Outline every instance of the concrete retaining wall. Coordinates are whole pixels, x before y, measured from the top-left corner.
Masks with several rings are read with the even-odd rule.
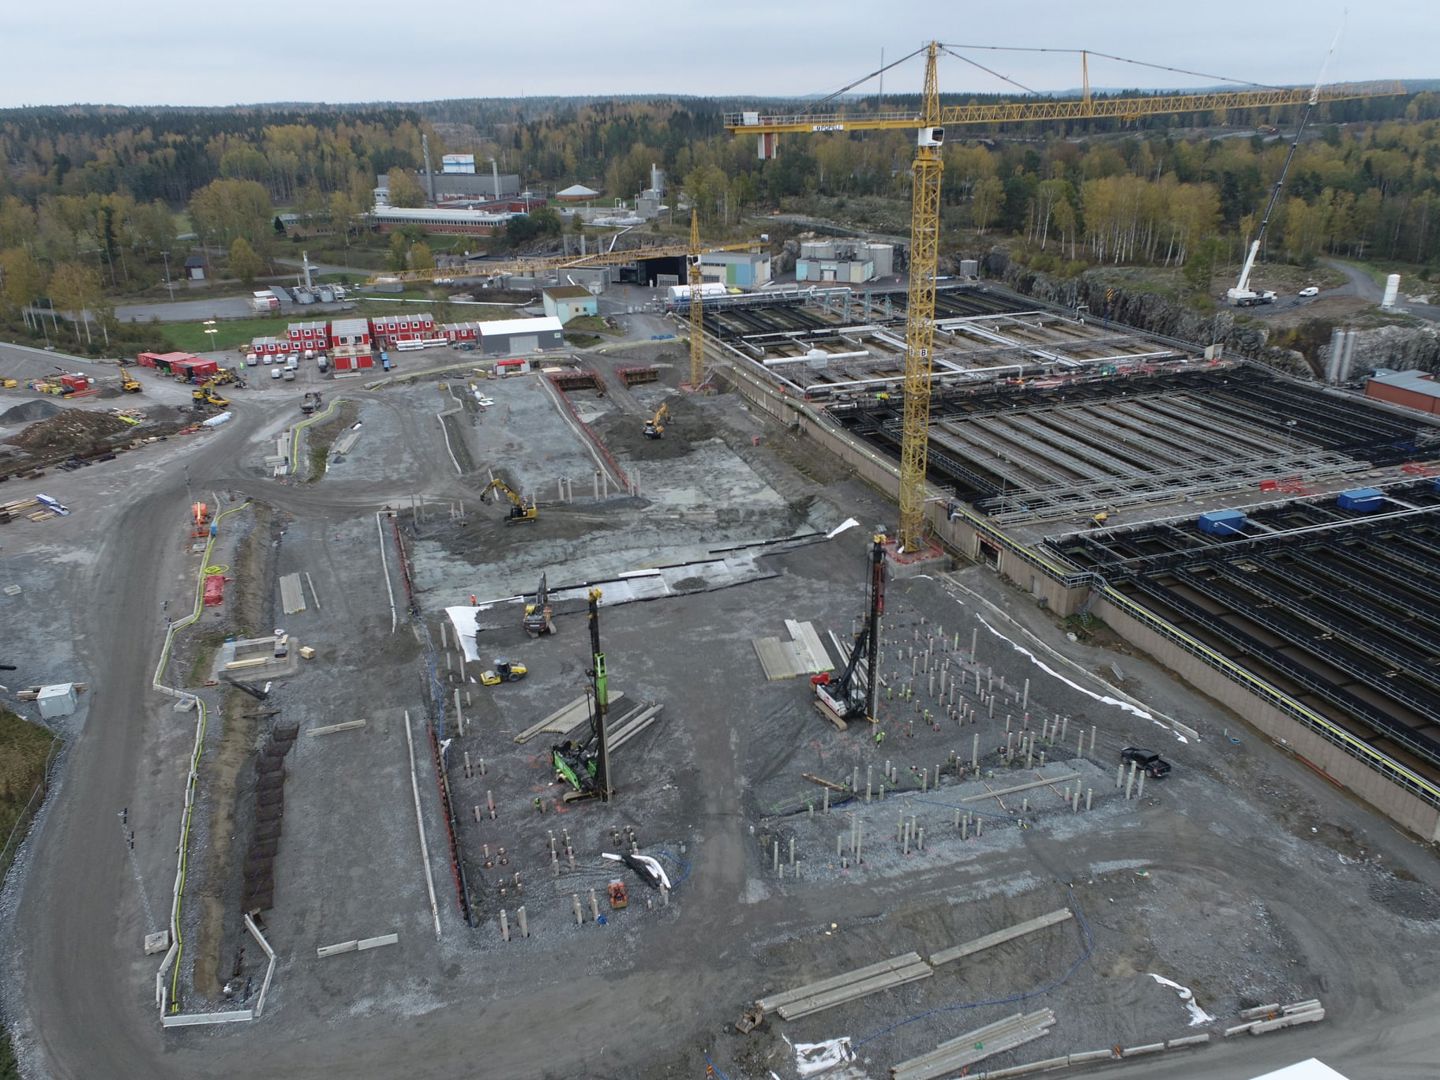
[[[1203,659],[1144,624],[1103,597],[1098,595],[1090,611],[1131,643],[1146,651],[1197,689],[1231,708],[1264,734],[1277,741],[1400,824],[1429,841],[1440,841],[1440,809],[1397,785],[1380,772],[1206,663]]]

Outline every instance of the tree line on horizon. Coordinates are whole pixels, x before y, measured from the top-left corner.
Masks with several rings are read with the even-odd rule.
[[[0,300],[10,315],[47,290],[59,307],[89,306],[160,281],[167,251],[174,276],[188,246],[178,240],[180,211],[204,247],[229,253],[232,272],[244,280],[260,273],[276,242],[276,208],[287,208],[349,236],[361,227],[378,175],[389,174],[401,202],[421,197],[408,175],[421,166],[421,135],[428,135],[433,163],[448,151],[472,152],[538,189],[585,182],[612,198],[629,198],[648,184],[651,165],[660,166],[697,209],[708,231],[725,233],[759,208],[803,208],[810,199],[907,201],[914,135],[900,130],[785,137],[778,160],[758,162],[753,139],[726,132],[723,113],[756,101],[640,97],[617,99],[518,99],[428,103],[423,106],[205,109],[35,108],[0,111]],[[1253,233],[1284,158],[1293,110],[1188,117],[1179,133],[1161,116],[1130,124],[1107,120],[1002,130],[956,129],[946,147],[943,204],[947,225],[1022,240],[1044,264],[1137,263],[1184,267],[1238,256]],[[1269,256],[1306,264],[1323,253],[1440,266],[1440,93],[1328,103],[1296,156],[1267,246]],[[873,102],[857,101],[845,107],[864,112]]]

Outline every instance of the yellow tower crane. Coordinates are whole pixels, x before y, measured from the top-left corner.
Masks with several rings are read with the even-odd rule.
[[[697,211],[692,208],[690,236],[690,248],[687,258],[689,265],[688,275],[690,327],[690,388],[697,391],[702,384],[704,377],[704,353],[701,258],[702,252],[700,245]]]
[[[1323,102],[1405,93],[1398,83],[1329,86],[1315,91],[1305,88],[1280,88],[1128,98],[1095,98],[1087,92],[1079,99],[1042,99],[998,104],[940,107],[936,66],[940,44],[933,41],[925,47],[926,69],[919,110],[850,114],[844,112],[765,115],[754,111],[726,115],[725,125],[731,132],[757,134],[760,158],[773,158],[779,133],[823,133],[888,129],[917,130],[912,196],[911,249],[904,378],[904,400],[899,489],[899,551],[917,551],[925,541],[924,512],[939,224],[939,195],[943,164],[941,154],[946,126],[1053,121],[1109,117],[1127,119],[1166,114],[1307,104],[1312,99]],[[1088,70],[1083,81],[1088,91]]]

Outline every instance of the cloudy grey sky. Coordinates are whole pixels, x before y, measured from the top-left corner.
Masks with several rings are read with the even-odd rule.
[[[880,50],[892,61],[933,36],[946,43],[1087,49],[1260,83],[1312,83],[1338,29],[1345,28],[1327,75],[1330,80],[1440,77],[1440,6],[1433,0],[1388,0],[1348,14],[1337,0],[1274,0],[1254,5],[1123,0],[974,4],[911,0],[733,0],[614,4],[550,0],[536,5],[344,0],[339,3],[218,3],[201,0],[13,0],[4,18],[5,61],[0,70],[0,106],[75,103],[211,105],[273,101],[357,101],[605,93],[804,94],[828,92],[879,67]],[[1070,55],[974,52],[971,58],[1038,91],[1078,86],[1078,60]],[[1094,60],[1090,77],[1096,86],[1184,86],[1213,82]],[[943,91],[1002,91],[1005,83],[953,57],[940,68]],[[916,90],[922,69],[915,61],[886,77],[886,90]]]

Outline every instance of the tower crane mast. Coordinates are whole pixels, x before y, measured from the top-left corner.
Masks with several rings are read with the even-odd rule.
[[[900,462],[898,547],[901,552],[918,551],[925,542],[925,492],[940,209],[939,196],[943,165],[941,153],[947,126],[1032,122],[1112,117],[1122,119],[1177,113],[1299,105],[1405,93],[1400,83],[1344,85],[1313,89],[1279,88],[1131,97],[1097,98],[1086,92],[1080,99],[1042,99],[982,105],[940,106],[936,65],[940,44],[932,40],[926,47],[925,77],[918,110],[776,114],[749,112],[726,114],[725,127],[734,133],[757,134],[760,158],[774,157],[779,134],[909,129],[917,132],[912,191],[911,251],[904,376],[904,403]],[[1088,69],[1083,79],[1088,90]]]

